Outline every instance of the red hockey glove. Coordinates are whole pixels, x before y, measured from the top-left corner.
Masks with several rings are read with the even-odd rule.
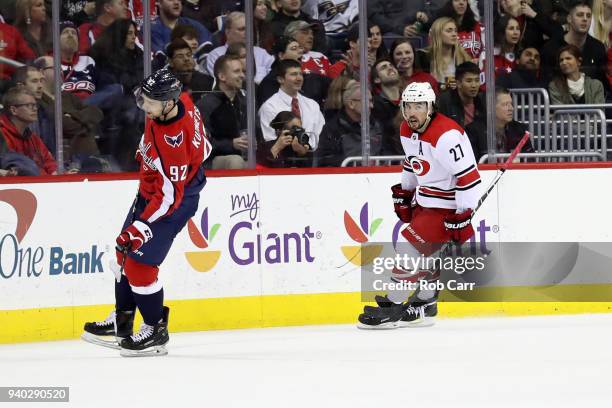
[[[471,238],[474,233],[471,223],[473,212],[470,208],[461,213],[448,215],[445,219],[444,224],[445,228],[449,231],[451,240],[457,243],[462,243]]]
[[[130,250],[135,251],[139,249],[142,245],[152,239],[153,235],[149,226],[145,223],[141,221],[136,221],[129,226],[117,237],[116,242],[118,251],[122,252]]]
[[[401,184],[397,184],[391,187],[395,213],[401,221],[405,223],[410,223],[412,216],[412,208],[411,204],[414,194],[414,190],[406,190],[402,189]]]

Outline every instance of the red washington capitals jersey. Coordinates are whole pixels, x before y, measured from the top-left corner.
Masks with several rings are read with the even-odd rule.
[[[139,145],[137,156],[140,162],[140,176],[139,193],[149,202],[139,218],[145,221],[151,223],[174,212],[181,204],[186,187],[197,172],[205,159],[210,155],[211,147],[206,135],[200,113],[186,93],[180,95],[179,112],[175,118],[163,123],[147,118],[145,124],[145,131]]]
[[[416,201],[420,206],[430,208],[463,209],[474,209],[480,198],[480,177],[470,142],[465,132],[456,122],[440,113],[436,113],[426,130],[421,134],[413,131],[404,120],[401,125],[400,130],[401,141],[406,157],[403,165],[402,180],[402,188],[408,190],[416,190]]]

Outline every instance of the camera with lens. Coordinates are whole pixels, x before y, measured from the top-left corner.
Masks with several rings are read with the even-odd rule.
[[[290,130],[289,129],[289,134],[295,138],[297,138],[298,142],[302,145],[306,145],[309,144],[309,137],[304,128],[303,128],[299,126],[292,126]]]

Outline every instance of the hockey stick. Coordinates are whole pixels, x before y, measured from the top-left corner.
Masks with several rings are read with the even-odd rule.
[[[116,243],[115,249],[123,254],[122,261],[119,270],[114,269],[111,267],[115,275],[115,278],[118,284],[121,281],[129,249],[129,246],[121,246]],[[135,213],[138,197],[138,192],[133,202],[130,213],[130,224],[134,222],[135,218]]]
[[[508,168],[512,163],[516,157],[520,152],[528,140],[530,135],[527,130],[506,161],[502,165],[500,170],[495,178],[487,190],[482,196],[478,202],[476,208],[473,210],[473,214],[475,214],[492,191]]]
[[[501,166],[500,170],[493,181],[487,189],[485,193],[482,195],[472,213],[472,219],[476,213],[493,190],[503,175],[523,148],[529,138],[530,134],[526,130],[523,136],[508,158]],[[441,252],[444,253],[450,249],[454,243],[451,239],[444,244]]]

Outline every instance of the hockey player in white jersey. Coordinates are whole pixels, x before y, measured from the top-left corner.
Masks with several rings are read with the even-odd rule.
[[[444,256],[440,252],[447,242],[463,243],[475,233],[471,224],[472,213],[480,198],[480,177],[469,139],[464,131],[455,121],[435,111],[435,94],[429,83],[414,82],[408,85],[402,94],[401,107],[404,118],[400,128],[400,136],[405,156],[400,184],[391,187],[396,215],[404,224],[401,229],[396,250],[400,255],[406,255],[415,259],[423,255],[427,257]],[[398,290],[389,291],[386,296],[376,296],[377,307],[367,306],[358,319],[360,328],[375,329],[432,325],[437,312],[437,290],[416,290],[411,296],[408,288],[400,286]],[[419,288],[418,281],[438,282],[440,271],[433,268],[410,269],[405,265],[396,265],[391,275],[391,280],[396,283],[407,282],[416,282]]]

